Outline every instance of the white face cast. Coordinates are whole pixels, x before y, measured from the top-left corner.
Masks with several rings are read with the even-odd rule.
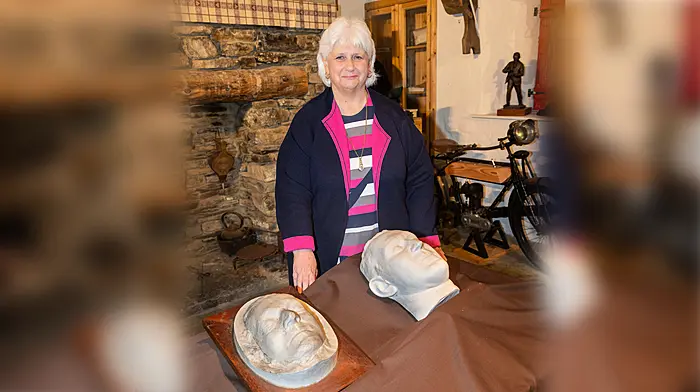
[[[410,232],[402,231],[383,231],[370,240],[365,247],[360,267],[363,274],[368,280],[371,291],[377,296],[391,298],[403,305],[418,321],[427,316],[435,307],[458,293],[459,289],[449,280],[449,266],[433,248],[425,244]]]
[[[252,299],[242,306],[234,318],[233,335],[236,351],[244,362],[254,373],[274,385],[285,388],[298,388],[314,384],[328,375],[335,366],[337,358],[338,340],[332,328],[322,315],[305,303],[289,294],[270,294]]]
[[[245,324],[262,350],[269,358],[282,362],[297,360],[311,355],[320,348],[324,340],[323,328],[316,319],[299,300],[290,296],[285,298],[271,297],[262,298],[250,307],[245,316]]]

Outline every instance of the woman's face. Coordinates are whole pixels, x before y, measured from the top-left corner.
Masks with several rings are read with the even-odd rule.
[[[351,44],[337,44],[324,63],[326,72],[331,81],[332,85],[347,90],[353,90],[359,88],[363,88],[368,77],[369,67],[369,57],[365,51]]]

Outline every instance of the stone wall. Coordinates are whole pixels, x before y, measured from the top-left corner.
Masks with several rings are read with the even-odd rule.
[[[232,26],[186,23],[174,27],[174,32],[181,42],[181,50],[176,57],[180,69],[199,69],[204,70],[261,68],[282,65],[293,65],[304,67],[309,74],[309,85],[307,96],[247,102],[215,103],[189,106],[189,115],[192,149],[187,162],[187,187],[199,204],[192,212],[188,226],[188,236],[192,239],[188,249],[199,257],[218,250],[214,236],[222,228],[220,217],[223,212],[232,210],[248,217],[260,240],[267,243],[276,243],[278,230],[275,217],[274,184],[277,152],[294,115],[304,103],[322,91],[324,87],[317,74],[316,54],[321,30],[284,29],[270,27]],[[208,161],[216,151],[215,140],[218,136],[228,143],[228,151],[235,157],[236,165],[226,180],[223,191],[217,176],[209,167]]]
[[[322,91],[324,87],[317,74],[316,54],[321,31],[283,28],[186,23],[174,26],[174,34],[180,43],[180,50],[173,56],[179,69],[219,70],[224,69],[256,69],[278,66],[298,66],[304,68],[309,75],[308,93],[301,97],[287,97],[249,102],[219,102],[188,106],[186,115],[188,138],[191,148],[186,161],[186,183],[188,192],[195,200],[187,222],[187,247],[190,258],[191,282],[184,309],[187,314],[205,314],[226,303],[239,301],[287,285],[287,270],[280,257],[254,265],[243,266],[235,269],[230,257],[220,252],[216,240],[216,232],[222,229],[220,218],[225,211],[235,211],[248,218],[248,224],[255,229],[259,241],[277,245],[278,231],[275,214],[274,190],[277,153],[293,117],[303,104]],[[216,153],[216,138],[227,141],[227,150],[235,157],[235,165],[222,186],[217,176],[209,166],[209,161]]]

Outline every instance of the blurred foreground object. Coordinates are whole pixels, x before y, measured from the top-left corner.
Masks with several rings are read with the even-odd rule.
[[[177,106],[170,99],[171,74],[165,71],[167,55],[171,50],[166,11],[155,2],[117,1],[86,2],[73,0],[44,3],[10,1],[0,4],[0,125],[4,137],[0,147],[0,313],[2,329],[0,340],[0,390],[107,390],[178,391],[185,387],[186,375],[180,365],[178,305],[182,264],[179,252],[184,183],[181,163],[183,140]]]
[[[688,62],[697,55],[698,34],[687,34],[699,25],[696,1],[631,2],[611,0],[584,0],[567,2],[565,17],[560,17],[556,28],[562,55],[556,59],[554,99],[563,110],[555,135],[549,137],[558,156],[552,164],[554,180],[568,220],[556,235],[558,244],[548,259],[552,321],[557,327],[551,359],[553,375],[547,388],[557,391],[666,391],[698,390],[697,332],[698,214],[698,140],[700,120],[692,95],[682,93],[697,76],[697,68],[688,72]]]

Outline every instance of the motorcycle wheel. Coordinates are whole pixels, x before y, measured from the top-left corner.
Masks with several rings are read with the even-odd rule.
[[[525,187],[526,200],[522,201],[520,195],[515,188],[510,195],[508,204],[509,214],[508,218],[512,232],[520,248],[532,266],[538,269],[542,268],[541,251],[548,245],[554,200],[550,191],[547,187],[542,185],[533,184]]]

